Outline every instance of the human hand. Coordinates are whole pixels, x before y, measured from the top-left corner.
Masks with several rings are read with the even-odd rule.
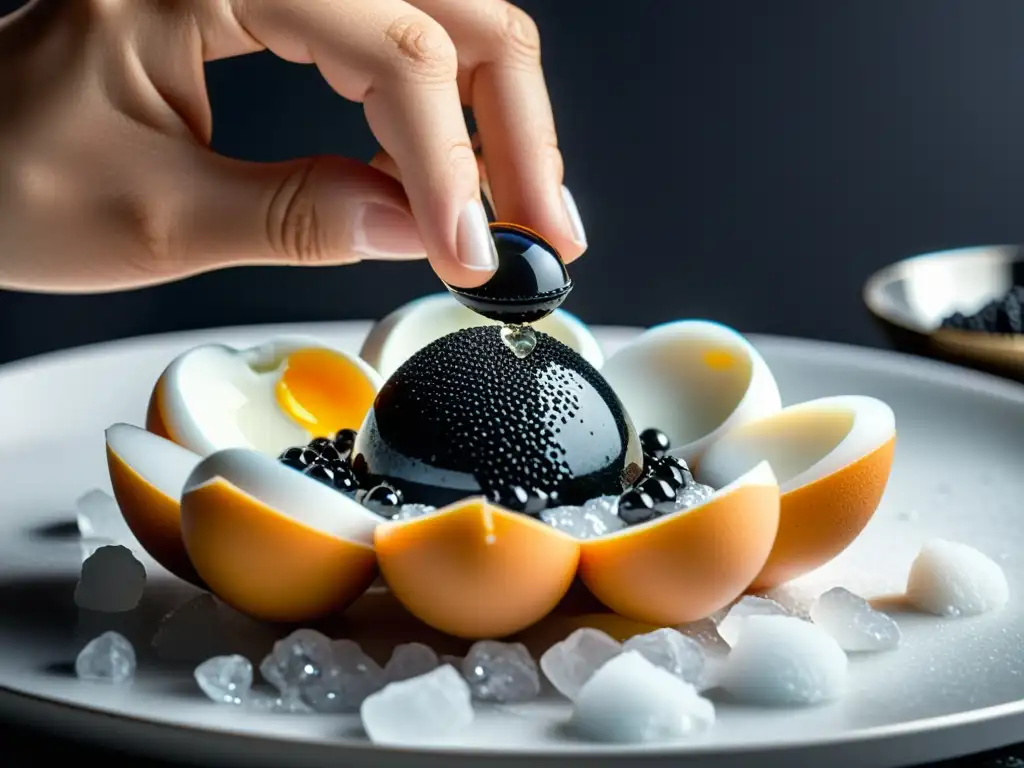
[[[55,292],[92,292],[151,285],[231,265],[337,265],[365,259],[395,260],[427,257],[442,280],[466,288],[484,283],[493,272],[493,246],[479,198],[482,173],[498,217],[531,227],[548,238],[569,262],[587,247],[576,207],[562,185],[562,162],[541,67],[536,28],[526,14],[502,0],[37,0],[0,22],[0,287]],[[225,158],[209,150],[212,124],[202,62],[265,49],[291,62],[314,63],[337,93],[360,103],[383,151],[368,165],[332,156],[263,165]],[[472,106],[483,146],[483,163],[478,167],[460,105]]]

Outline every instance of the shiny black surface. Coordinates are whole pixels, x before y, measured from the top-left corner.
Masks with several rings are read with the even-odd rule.
[[[464,329],[431,343],[403,364],[382,387],[353,447],[353,466],[363,484],[385,481],[403,490],[406,501],[442,505],[478,493],[498,498],[513,486],[557,496],[561,504],[576,504],[597,496],[620,493],[641,471],[642,458],[638,437],[619,400],[601,375],[577,353],[546,334],[538,333],[538,344],[529,356],[518,360],[502,341],[497,326]]]
[[[498,255],[498,268],[493,277],[480,287],[469,289],[448,286],[449,290],[461,303],[480,314],[491,319],[514,324],[534,322],[553,312],[567,297],[572,288],[572,282],[561,258],[553,247],[538,235],[528,230],[512,225],[498,223],[490,225]]]

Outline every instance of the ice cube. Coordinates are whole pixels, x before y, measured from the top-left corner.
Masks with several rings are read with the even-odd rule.
[[[253,683],[253,670],[251,662],[242,655],[217,656],[205,661],[194,670],[194,677],[201,690],[213,701],[226,704],[239,705],[248,697]]]
[[[810,613],[812,621],[827,631],[845,651],[853,652],[890,650],[897,647],[901,639],[901,632],[895,621],[887,615],[873,609],[865,599],[842,587],[836,587],[822,594],[812,606]]]
[[[296,699],[305,701],[308,690],[328,673],[334,662],[330,640],[319,632],[308,629],[299,629],[275,643],[271,651],[260,664],[260,671],[264,679],[280,692],[283,699],[288,700]]]
[[[847,656],[834,639],[819,626],[794,617],[761,614],[749,616],[741,622],[736,641],[720,672],[719,685],[741,703],[774,706],[796,706],[818,704],[838,699],[845,690],[848,667]]]
[[[680,678],[653,664],[637,651],[627,651],[613,658],[605,664],[584,684],[577,697],[570,725],[577,733],[592,740],[625,743],[642,743],[692,738],[707,732],[714,722],[715,712],[713,704],[701,696],[694,687]]]
[[[714,489],[709,486],[700,483],[694,482],[686,485],[679,489],[672,505],[672,511],[678,511],[691,508],[703,503],[714,494]]]
[[[705,666],[705,656],[699,644],[694,640],[671,628],[665,628],[632,637],[623,644],[623,651],[637,651],[653,664],[694,685],[700,684]]]
[[[719,634],[716,622],[712,616],[697,621],[677,626],[676,629],[684,635],[692,639],[700,645],[705,654],[712,655],[719,655],[728,651],[729,647]]]
[[[327,667],[326,672],[320,679],[313,681],[304,689],[304,700],[317,712],[357,712],[367,696],[380,690],[387,682],[384,670],[352,640],[341,639],[330,642],[332,663]]]
[[[81,537],[88,539],[99,539],[124,544],[134,544],[135,538],[123,517],[117,503],[113,497],[101,490],[95,488],[78,498],[75,503],[78,529]]]
[[[575,631],[565,639],[553,645],[541,656],[540,666],[547,678],[560,693],[571,700],[575,699],[584,683],[604,664],[621,652],[622,645],[604,632],[591,628],[582,628]]]
[[[617,514],[618,496],[602,496],[590,500],[582,506],[564,506],[547,509],[541,513],[541,519],[549,525],[580,539],[590,539],[620,530],[626,524]]]
[[[906,592],[908,600],[920,610],[942,616],[953,617],[973,616],[1000,608],[1009,601],[1009,589],[1006,577],[1000,566],[978,550],[964,544],[933,538],[925,543],[910,569]]]
[[[436,511],[436,507],[428,505],[411,503],[402,506],[397,514],[393,519],[398,520],[406,520],[421,517]]]
[[[415,642],[395,646],[391,656],[384,668],[385,677],[390,682],[395,682],[420,676],[435,669],[440,665],[440,661],[435,651],[424,644]]]
[[[469,684],[474,698],[482,701],[509,702],[523,701],[535,698],[540,693],[540,681],[538,668],[525,646],[520,643],[506,643],[490,640],[483,640],[475,643],[470,649],[462,663],[462,672]]]
[[[789,612],[781,605],[772,599],[750,595],[746,595],[733,605],[722,620],[718,622],[717,630],[722,639],[731,647],[735,646],[740,627],[744,620],[752,616],[765,615],[790,616]]]
[[[75,666],[77,676],[82,680],[120,684],[130,681],[134,676],[136,668],[136,656],[133,646],[124,636],[116,632],[108,631],[88,642],[77,656]]]
[[[130,549],[120,545],[101,546],[83,563],[80,577],[74,595],[76,606],[88,610],[112,613],[130,611],[138,605],[144,591],[146,580],[145,567],[135,558]]]
[[[370,695],[363,701],[360,710],[363,727],[370,739],[377,743],[402,744],[428,743],[468,727],[474,718],[469,685],[454,668],[445,664],[425,674],[409,679],[391,683],[381,690]]]

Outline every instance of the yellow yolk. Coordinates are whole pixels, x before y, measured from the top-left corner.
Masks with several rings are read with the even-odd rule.
[[[373,385],[354,363],[330,350],[312,348],[297,351],[288,356],[285,367],[275,387],[276,400],[282,410],[315,437],[329,436],[341,429],[358,429],[376,397]]]
[[[707,350],[702,355],[703,361],[707,367],[713,370],[722,371],[730,369],[736,364],[737,360],[733,353],[723,350]]]

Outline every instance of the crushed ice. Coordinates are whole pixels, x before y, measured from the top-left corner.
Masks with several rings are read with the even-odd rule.
[[[413,744],[433,742],[469,726],[474,718],[470,688],[465,679],[450,665],[445,664],[425,673],[408,679],[389,683],[386,687],[367,696],[360,706],[361,721],[368,736],[374,743]]]
[[[762,614],[746,616],[739,625],[735,642],[720,672],[719,685],[741,703],[769,706],[797,706],[821,704],[839,698],[845,690],[848,666],[847,656],[837,642],[820,627],[798,618],[779,615]]]
[[[86,539],[101,540],[125,544],[135,541],[134,537],[126,523],[114,498],[102,490],[94,489],[87,492],[77,499],[75,503],[78,530],[81,537]]]
[[[88,642],[79,653],[75,662],[75,670],[78,678],[86,681],[122,684],[132,680],[136,670],[136,656],[133,646],[123,635],[113,631],[108,631]]]
[[[433,649],[421,643],[414,643],[401,644],[395,647],[389,660],[384,668],[385,677],[391,683],[418,677],[436,669],[440,664],[440,659]]]
[[[622,651],[622,645],[604,632],[590,628],[582,628],[575,631],[565,639],[553,645],[541,656],[540,666],[547,678],[558,691],[570,700],[574,700],[582,687],[599,668]]]
[[[506,643],[490,640],[481,640],[473,645],[462,662],[462,673],[469,685],[474,699],[493,702],[519,702],[536,698],[540,692],[540,678],[537,665],[524,645],[520,643]]]
[[[1000,608],[1009,601],[1009,589],[1006,577],[1001,567],[981,552],[967,545],[940,539],[932,539],[924,544],[910,569],[906,592],[907,599],[920,610],[942,616],[954,618],[977,615]]]
[[[78,607],[88,610],[113,613],[131,611],[137,606],[141,599],[146,583],[146,571],[142,563],[137,560],[130,549],[121,545],[100,546],[84,561],[74,595],[75,602]]]
[[[598,741],[625,743],[639,743],[694,738],[707,732],[714,723],[715,711],[713,704],[699,694],[691,684],[653,664],[638,651],[620,653],[600,667],[581,688],[576,699],[570,727],[584,737]]]
[[[705,669],[705,655],[700,645],[693,639],[672,628],[665,628],[632,637],[623,644],[623,652],[637,651],[654,665],[663,669],[691,684],[698,685],[702,682]]]
[[[604,496],[590,500],[582,506],[564,506],[545,509],[541,514],[541,519],[549,525],[580,539],[590,539],[620,530],[626,525],[617,513],[618,496]]]
[[[865,652],[891,650],[899,645],[902,633],[895,621],[887,615],[874,609],[865,599],[842,587],[836,587],[822,594],[810,608],[810,619],[832,636],[846,652]]]
[[[213,701],[226,704],[240,705],[249,698],[253,681],[253,670],[251,662],[243,656],[237,654],[211,658],[199,665],[194,671],[194,677],[201,690]]]
[[[733,605],[722,619],[717,623],[717,631],[721,638],[731,647],[735,647],[742,623],[751,616],[763,615],[790,616],[790,612],[776,601],[768,598],[751,595],[746,595]]]

